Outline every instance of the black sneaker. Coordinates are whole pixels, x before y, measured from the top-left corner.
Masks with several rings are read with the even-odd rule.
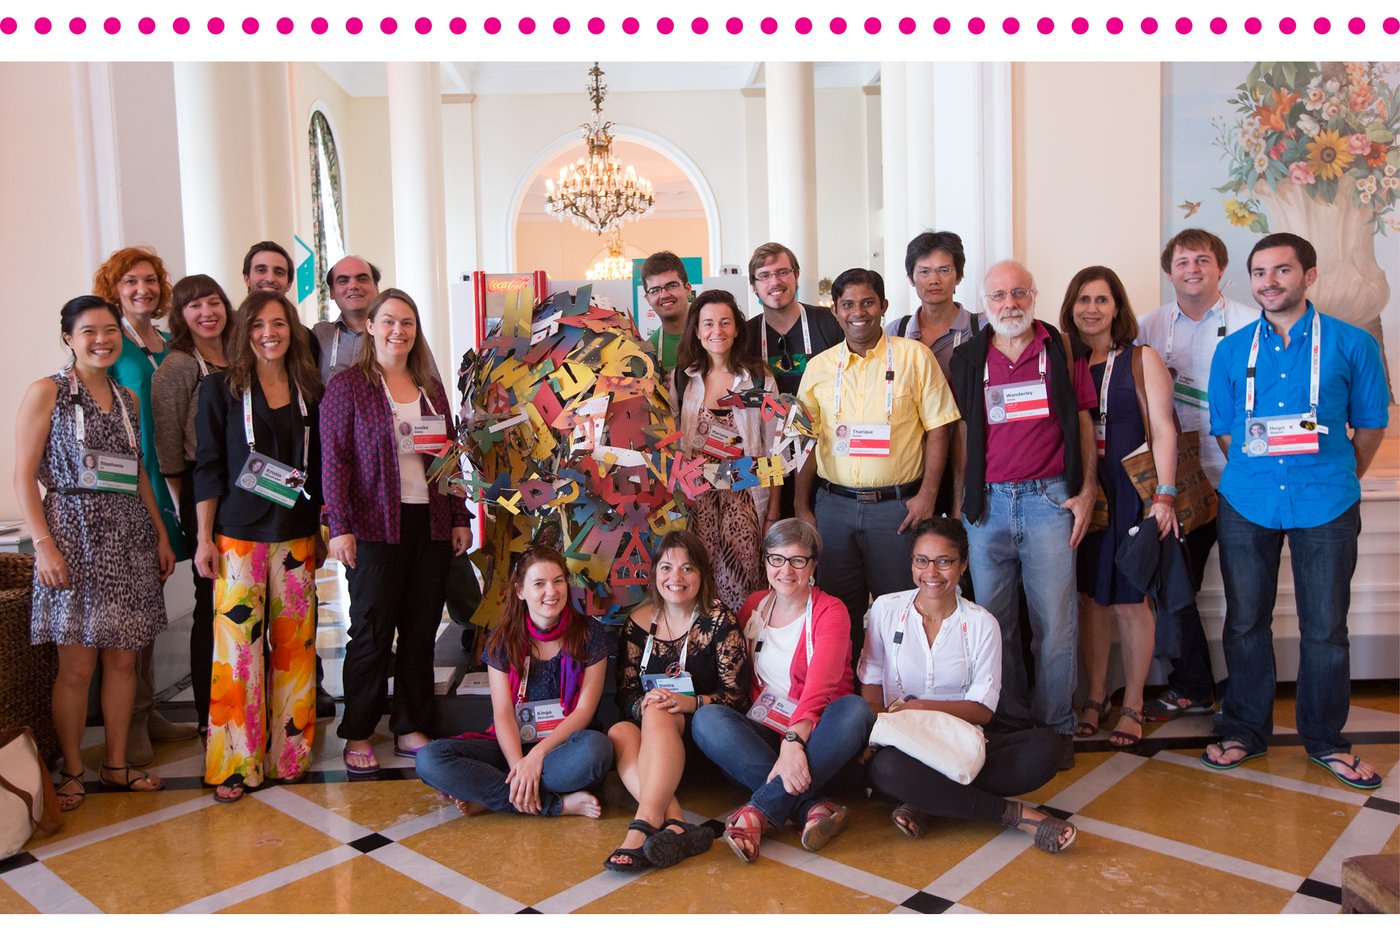
[[[1171,688],[1161,695],[1144,706],[1143,716],[1147,721],[1162,722],[1188,715],[1206,715],[1215,712],[1214,702],[1196,702],[1183,697]]]

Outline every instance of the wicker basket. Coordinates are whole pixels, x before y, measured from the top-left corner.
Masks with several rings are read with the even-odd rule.
[[[54,764],[61,753],[51,716],[51,697],[58,670],[57,647],[52,643],[35,646],[30,645],[30,629],[33,565],[33,555],[0,553],[0,727],[31,726],[41,754],[47,764]]]

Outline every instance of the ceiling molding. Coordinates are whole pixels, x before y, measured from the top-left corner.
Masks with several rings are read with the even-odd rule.
[[[766,89],[763,87],[744,87],[739,89],[742,96],[746,98],[761,98],[766,97]]]

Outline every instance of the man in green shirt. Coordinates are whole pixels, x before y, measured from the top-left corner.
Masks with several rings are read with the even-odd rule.
[[[651,309],[661,320],[662,326],[649,336],[649,341],[657,349],[662,369],[668,372],[675,368],[677,347],[689,312],[691,289],[683,262],[680,257],[668,251],[660,251],[649,256],[643,264],[641,277],[645,297]]]

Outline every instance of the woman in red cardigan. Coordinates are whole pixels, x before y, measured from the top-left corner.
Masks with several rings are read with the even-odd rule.
[[[371,774],[380,768],[369,740],[383,711],[386,682],[392,671],[395,687],[390,721],[395,753],[410,758],[430,740],[425,733],[432,717],[434,640],[441,617],[452,551],[461,554],[470,546],[469,518],[463,498],[443,494],[426,477],[434,456],[455,433],[445,389],[431,374],[430,353],[420,331],[417,307],[406,293],[392,288],[380,293],[367,311],[367,334],[354,365],[331,378],[321,405],[323,488],[330,535],[329,554],[347,567],[351,621],[343,671],[345,710],[336,734],[345,740],[345,765],[351,774]]]
[[[850,621],[844,603],[812,586],[822,540],[814,527],[796,518],[774,523],[763,540],[764,562],[771,589],[751,595],[739,613],[752,661],[752,705],[747,714],[716,705],[699,709],[692,720],[692,734],[699,748],[733,780],[754,793],[752,799],[731,816],[723,838],[745,863],[758,859],[760,836],[768,829],[780,830],[791,817],[803,823],[802,846],[815,852],[846,826],[848,809],[824,798],[822,788],[841,768],[863,750],[875,720],[870,706],[852,693]]]

